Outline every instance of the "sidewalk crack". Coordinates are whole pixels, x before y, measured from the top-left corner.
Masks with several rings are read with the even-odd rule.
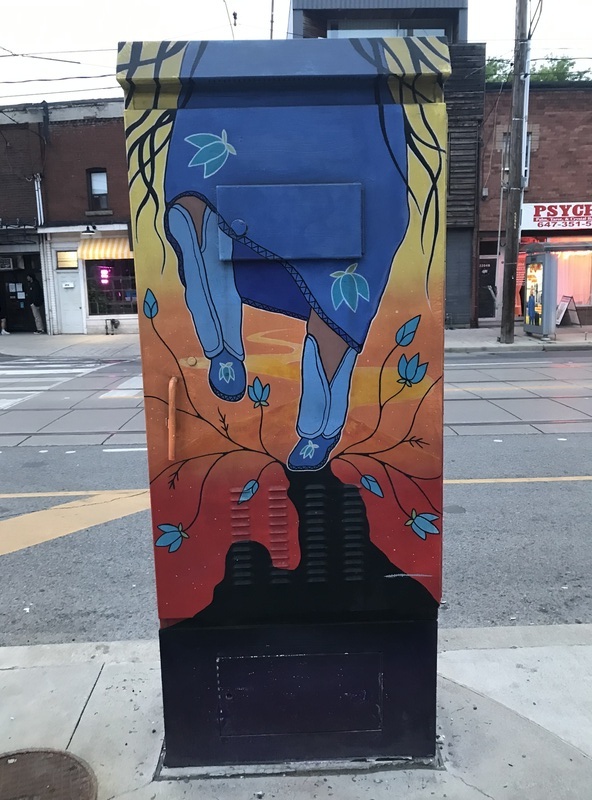
[[[477,791],[481,795],[486,798],[490,800],[496,800],[493,796],[487,793],[475,785],[470,783],[459,775],[454,773],[451,773],[466,786]]]
[[[93,684],[76,723],[74,730],[71,735],[65,749],[69,750],[74,737],[77,731],[88,704],[93,693],[102,674],[105,664],[103,663]]]

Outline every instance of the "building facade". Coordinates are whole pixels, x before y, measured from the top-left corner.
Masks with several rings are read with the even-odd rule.
[[[2,307],[6,309],[8,330],[33,330],[31,316],[21,296],[25,272],[37,273],[44,290],[44,307],[47,329],[51,333],[96,333],[111,329],[113,319],[120,331],[131,332],[137,330],[137,305],[134,268],[129,232],[130,220],[121,100],[97,101],[40,105],[3,109],[1,132],[7,144],[0,158],[0,174],[3,180],[0,190],[0,257],[5,258],[0,287]]]
[[[0,301],[1,317],[8,319],[8,330],[23,331],[35,331],[35,325],[32,312],[26,300],[25,285],[25,274],[32,274],[41,282],[40,246],[37,228],[40,198],[41,173],[43,168],[44,144],[40,124],[31,123],[27,120],[18,121],[3,111],[0,115]]]
[[[468,13],[468,0],[328,0],[293,0],[292,32],[294,37],[342,37],[353,38],[411,36],[446,36],[449,42],[453,74],[444,87],[449,123],[448,160],[446,310],[448,323],[455,326],[477,325],[478,316],[477,298],[478,242],[479,219],[481,144],[481,126],[484,111],[485,45],[467,43]]]
[[[527,263],[527,251],[555,248],[557,273],[557,306],[563,297],[572,297],[583,325],[592,323],[592,251],[588,249],[592,242],[592,145],[590,141],[592,126],[592,83],[550,84],[532,83],[530,93],[527,138],[527,176],[522,217],[521,253],[517,271],[516,318],[528,316],[528,300],[532,295],[538,308],[542,284],[541,268],[535,263]],[[511,104],[511,86],[487,85],[483,134],[482,188],[479,243],[479,315],[481,319],[499,319],[501,314],[501,290],[503,279],[505,234],[506,192]]]

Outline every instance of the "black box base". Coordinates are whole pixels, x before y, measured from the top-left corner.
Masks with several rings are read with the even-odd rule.
[[[179,767],[364,758],[434,757],[435,753],[437,621],[433,620],[376,623],[262,626],[221,629],[209,629],[180,625],[161,630],[160,634],[165,730],[165,767]]]

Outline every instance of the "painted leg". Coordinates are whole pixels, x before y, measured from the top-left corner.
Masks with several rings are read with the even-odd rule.
[[[184,278],[186,303],[192,316],[196,332],[206,356],[210,360],[209,381],[212,391],[223,400],[236,402],[243,398],[246,388],[246,376],[242,338],[242,301],[235,286],[233,266],[229,263],[220,261],[217,216],[212,210],[196,198],[184,198],[170,208],[168,214],[168,227],[176,245]]]
[[[331,452],[339,441],[347,415],[351,378],[357,355],[355,351],[340,340],[342,346],[325,347],[325,357],[331,369],[329,381],[327,371],[317,339],[310,332],[305,339],[302,366],[302,391],[297,424],[297,431],[300,438],[288,459],[288,467],[293,470],[318,470],[323,468],[328,461]],[[338,363],[333,367],[335,353],[339,354],[341,349],[341,357]]]

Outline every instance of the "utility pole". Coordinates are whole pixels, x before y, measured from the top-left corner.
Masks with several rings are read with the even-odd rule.
[[[274,0],[271,0],[271,9],[270,30],[270,38],[272,41],[273,37],[274,17]]]
[[[506,240],[505,251],[502,313],[500,337],[499,342],[507,344],[513,343],[514,337],[516,278],[521,228],[521,216],[525,177],[525,161],[527,134],[527,120],[530,71],[529,0],[516,0],[516,25],[512,101],[512,117],[509,147],[509,174],[505,236]]]

